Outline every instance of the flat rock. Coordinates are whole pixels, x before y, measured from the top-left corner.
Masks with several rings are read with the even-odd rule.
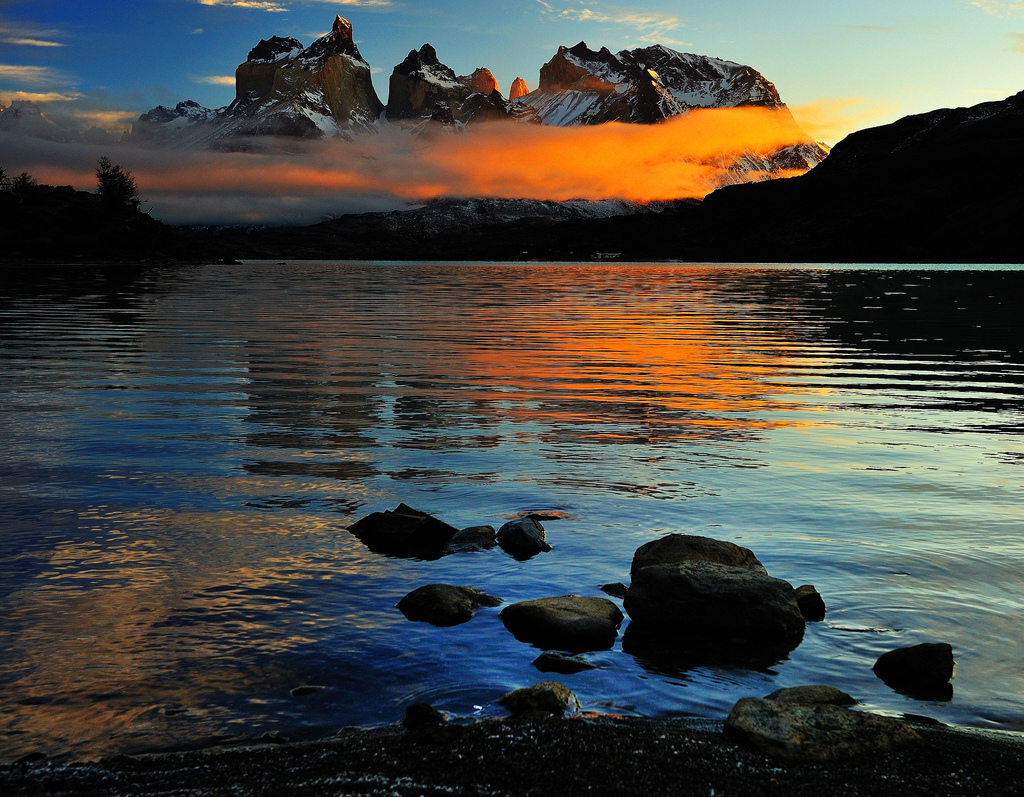
[[[394,511],[376,512],[358,520],[348,530],[374,552],[408,558],[436,559],[441,557],[458,530],[426,513],[414,509],[402,503]]]
[[[705,561],[692,560],[644,567],[636,572],[624,600],[624,607],[633,621],[647,632],[659,630],[670,636],[689,635],[770,641],[798,637],[804,632],[805,622],[797,603],[794,589],[788,582],[770,577],[763,569],[749,569]]]
[[[498,703],[515,716],[526,714],[541,713],[561,715],[568,710],[577,710],[579,706],[578,699],[566,686],[554,681],[544,681],[533,686],[512,691],[499,699]]]
[[[827,705],[848,706],[855,705],[858,701],[848,694],[834,687],[826,685],[808,685],[781,689],[768,695],[765,699],[780,705]]]
[[[603,598],[568,595],[527,601],[513,604],[505,608],[500,615],[505,626],[518,640],[566,651],[596,650],[611,647],[618,633],[618,628],[625,616],[612,601]]]
[[[452,626],[467,622],[472,618],[477,608],[481,606],[494,607],[502,602],[501,598],[488,595],[475,588],[440,584],[431,584],[413,590],[399,601],[397,606],[406,618],[413,621],[420,621],[443,627]]]
[[[673,564],[686,561],[703,561],[764,572],[766,570],[751,550],[732,543],[695,535],[669,534],[669,535],[642,545],[635,551],[631,566],[631,578],[642,568],[661,564]]]
[[[442,712],[425,702],[419,701],[407,707],[403,721],[403,725],[407,730],[415,731],[439,727],[448,723],[448,716]]]
[[[893,650],[881,655],[873,667],[875,674],[888,685],[909,693],[930,693],[948,688],[949,681],[952,676],[955,665],[952,646],[946,643],[926,643]]]
[[[501,526],[497,533],[497,540],[502,549],[518,559],[527,559],[539,553],[550,551],[551,547],[546,540],[546,533],[539,521],[532,517],[525,517],[510,521]]]
[[[456,553],[462,553],[489,550],[497,545],[495,529],[489,525],[482,525],[461,529],[452,537],[444,551],[445,555]]]
[[[796,589],[796,596],[798,605],[802,614],[807,621],[812,622],[818,622],[824,619],[826,612],[826,606],[822,597],[813,585],[802,585]]]
[[[735,704],[725,722],[724,732],[739,743],[753,747],[766,754],[787,759],[806,761],[829,761],[892,748],[920,738],[916,732],[901,720],[853,710],[833,703],[806,703],[753,698],[743,698]]]

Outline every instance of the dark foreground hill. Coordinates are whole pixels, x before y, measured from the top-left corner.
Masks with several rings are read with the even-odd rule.
[[[890,125],[859,131],[840,142],[824,162],[802,177],[726,187],[711,194],[701,203],[678,202],[661,212],[597,219],[559,218],[552,214],[499,221],[487,212],[455,229],[424,230],[414,214],[365,214],[345,216],[310,227],[225,233],[214,239],[237,257],[495,260],[545,259],[578,260],[615,254],[622,259],[671,259],[720,262],[1022,262],[1016,232],[1024,199],[1024,160],[1005,156],[1024,147],[1024,92],[1003,101],[906,117]]]
[[[76,190],[69,186],[37,185],[22,191],[0,191],[0,263],[74,262],[159,262],[201,259],[214,256],[215,250],[184,237],[173,228],[132,207],[110,207],[95,194]]]

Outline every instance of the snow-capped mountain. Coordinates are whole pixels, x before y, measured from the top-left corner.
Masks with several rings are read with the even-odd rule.
[[[178,145],[220,148],[244,148],[246,139],[266,135],[300,138],[314,138],[343,134],[375,125],[384,109],[372,85],[369,65],[362,57],[354,41],[351,23],[338,15],[331,32],[304,48],[299,40],[274,36],[260,42],[236,70],[236,98],[229,106],[215,110],[206,109],[191,101],[180,103],[173,109],[160,106],[141,116],[131,132],[134,140]]]

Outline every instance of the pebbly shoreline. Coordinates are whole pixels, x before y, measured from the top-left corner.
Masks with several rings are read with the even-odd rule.
[[[346,729],[330,738],[304,743],[133,756],[119,755],[93,762],[51,765],[44,762],[0,765],[0,792],[6,795],[340,795],[468,795],[486,797],[530,795],[703,795],[776,795],[817,797],[842,795],[1015,796],[1024,792],[1024,736],[915,723],[920,739],[896,749],[822,763],[793,762],[760,754],[729,739],[719,722],[704,720],[624,718],[576,715],[499,719],[410,731],[398,726],[376,729]]]

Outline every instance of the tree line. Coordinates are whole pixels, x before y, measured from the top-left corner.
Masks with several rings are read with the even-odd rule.
[[[99,159],[95,174],[97,179],[97,194],[103,205],[113,210],[139,210],[142,200],[135,180],[132,174],[117,164],[113,164],[109,157],[104,156]],[[12,192],[23,200],[24,196],[39,187],[39,182],[27,172],[23,172],[13,177],[8,177],[4,168],[0,166],[0,190]]]

